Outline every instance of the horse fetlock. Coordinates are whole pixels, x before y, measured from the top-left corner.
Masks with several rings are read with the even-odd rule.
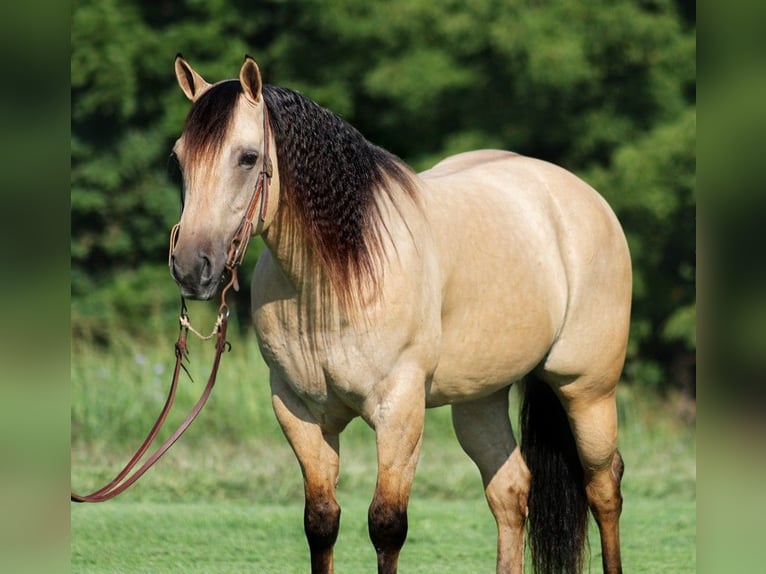
[[[406,507],[374,501],[369,510],[368,517],[368,523],[370,538],[375,548],[378,553],[398,552],[404,544],[408,529],[408,523]]]
[[[313,551],[318,550],[324,550],[333,547],[336,541],[339,529],[341,509],[335,500],[329,499],[324,499],[319,501],[311,501],[307,500],[304,513],[304,526],[309,546]]]

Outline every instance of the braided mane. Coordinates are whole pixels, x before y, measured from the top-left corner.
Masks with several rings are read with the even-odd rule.
[[[283,201],[323,264],[331,282],[342,299],[352,297],[356,287],[366,279],[376,285],[376,262],[382,255],[382,235],[385,229],[376,199],[379,193],[390,193],[391,182],[397,184],[411,196],[415,195],[414,173],[399,158],[366,140],[361,133],[335,114],[292,90],[266,85],[263,90],[275,139]]]

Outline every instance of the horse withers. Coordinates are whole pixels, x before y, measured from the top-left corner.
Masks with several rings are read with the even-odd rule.
[[[170,266],[184,296],[207,300],[220,289],[232,238],[253,213],[252,233],[261,235],[265,244],[252,278],[252,311],[260,349],[269,367],[274,412],[300,464],[305,484],[304,526],[310,550],[312,572],[331,572],[341,512],[334,493],[339,474],[339,433],[358,415],[376,432],[378,478],[369,511],[369,535],[377,553],[378,572],[395,573],[407,532],[407,507],[422,440],[425,408],[450,405],[458,441],[480,470],[489,507],[497,522],[497,572],[523,572],[525,526],[537,572],[581,572],[589,509],[600,530],[604,572],[621,572],[618,524],[622,503],[620,487],[623,465],[617,447],[616,387],[626,352],[631,298],[631,265],[626,241],[618,221],[602,197],[577,177],[549,163],[503,151],[474,151],[447,158],[419,175],[395,156],[374,145],[336,115],[294,91],[263,84],[257,63],[247,56],[236,79],[209,84],[179,54],[174,65],[180,88],[193,103],[173,152],[183,173],[184,205]],[[508,391],[516,381],[523,385],[521,444],[517,444],[509,418]],[[253,190],[266,173],[271,179],[256,201]]]

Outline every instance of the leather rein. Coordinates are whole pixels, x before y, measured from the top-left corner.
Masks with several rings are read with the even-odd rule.
[[[245,214],[229,246],[225,268],[230,280],[223,286],[214,333],[216,337],[215,346],[216,350],[208,381],[200,397],[185,419],[173,433],[140,467],[130,474],[147,452],[163,425],[174,402],[181,370],[188,371],[184,363],[188,358],[187,337],[190,326],[185,300],[181,295],[180,325],[178,338],[175,344],[176,360],[169,392],[160,414],[143,442],[129,461],[111,481],[99,489],[84,495],[71,492],[71,502],[102,502],[113,498],[131,486],[164,455],[167,450],[174,444],[192,423],[205,405],[215,384],[222,354],[232,346],[226,339],[229,310],[226,297],[230,289],[239,290],[237,271],[243,259],[253,231],[263,227],[268,205],[269,184],[272,177],[272,164],[269,151],[270,140],[268,111],[264,100],[263,111],[264,151],[261,171]],[[171,263],[180,225],[176,224],[171,230],[169,254],[169,263]],[[256,206],[259,206],[257,227],[253,222]]]

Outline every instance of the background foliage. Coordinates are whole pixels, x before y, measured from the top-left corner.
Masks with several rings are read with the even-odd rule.
[[[72,336],[108,344],[114,329],[140,336],[174,323],[177,291],[166,270],[167,233],[179,214],[178,190],[167,175],[167,157],[190,106],[177,88],[171,64],[179,51],[210,81],[234,77],[246,52],[257,58],[266,82],[294,88],[343,116],[376,143],[395,153],[420,170],[448,154],[483,147],[506,148],[561,164],[591,182],[613,206],[628,235],[634,262],[634,317],[626,379],[663,389],[679,385],[693,394],[696,341],[695,287],[696,123],[696,4],[670,0],[564,0],[529,3],[516,0],[392,0],[384,3],[354,0],[245,2],[238,0],[73,0],[71,74],[72,93],[71,200]],[[246,312],[247,292],[237,307]]]

